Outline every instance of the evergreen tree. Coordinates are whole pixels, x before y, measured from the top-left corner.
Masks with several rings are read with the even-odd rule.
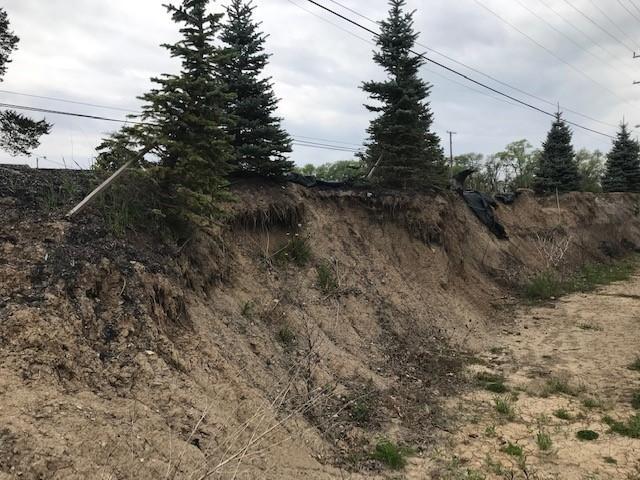
[[[26,116],[11,110],[0,111],[0,147],[12,155],[28,155],[40,145],[40,137],[49,133],[52,126],[44,120],[35,121]],[[17,47],[19,39],[10,29],[10,25],[6,11],[0,7],[0,83],[7,69],[7,64],[11,62],[10,56]]]
[[[228,60],[227,50],[215,44],[222,14],[207,14],[208,0],[184,0],[180,8],[169,4],[166,8],[175,22],[181,24],[180,32],[183,38],[174,44],[165,44],[171,55],[181,60],[182,68],[178,75],[165,74],[151,81],[159,86],[139,98],[145,102],[141,116],[142,124],[126,128],[114,135],[99,148],[108,166],[110,154],[112,159],[137,147],[151,147],[158,160],[157,174],[163,191],[171,197],[173,202],[193,213],[205,213],[211,210],[214,199],[223,194],[231,149],[228,135],[222,127],[226,122],[224,108],[227,98],[217,74],[220,64]]]
[[[270,55],[264,52],[265,36],[259,30],[260,24],[253,20],[253,3],[242,0],[232,0],[227,9],[228,20],[222,28],[221,39],[232,52],[229,61],[221,66],[221,79],[227,86],[228,92],[233,95],[226,107],[231,119],[228,128],[234,149],[233,157],[231,162],[235,170],[252,172],[269,176],[279,176],[290,171],[293,167],[293,162],[287,160],[285,154],[291,152],[291,139],[281,126],[281,119],[275,116],[278,100],[275,96],[270,79],[261,77]]]
[[[609,192],[640,192],[640,147],[637,141],[631,139],[630,134],[627,128],[626,124],[622,123],[616,138],[614,139],[612,149],[607,156],[605,172],[602,179],[602,186],[604,191]]]
[[[413,12],[404,13],[405,0],[390,0],[390,10],[388,18],[380,23],[381,32],[376,41],[380,51],[374,53],[374,61],[385,69],[387,80],[365,82],[362,87],[379,106],[365,106],[369,111],[379,113],[368,128],[369,139],[363,159],[370,169],[380,160],[373,177],[380,184],[391,187],[417,187],[444,183],[443,154],[438,136],[431,132],[433,117],[427,100],[431,86],[418,77],[419,69],[424,63],[424,59],[411,53],[418,35],[414,30]]]
[[[557,191],[561,192],[576,191],[580,189],[580,179],[578,167],[572,144],[572,132],[558,112],[551,128],[543,145],[535,175],[534,188],[541,193],[551,193]]]

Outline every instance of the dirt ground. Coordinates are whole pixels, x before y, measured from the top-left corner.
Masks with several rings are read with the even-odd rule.
[[[628,281],[612,284],[593,293],[571,295],[549,305],[521,309],[514,325],[496,335],[493,345],[479,355],[480,362],[469,367],[469,377],[493,380],[486,373],[502,375],[509,392],[501,394],[491,393],[481,386],[464,395],[448,399],[448,414],[458,422],[427,460],[415,460],[408,478],[479,479],[551,479],[574,480],[621,479],[640,479],[640,438],[630,438],[613,432],[602,419],[606,416],[623,421],[638,413],[631,405],[632,395],[640,393],[640,372],[628,367],[640,356],[640,274]],[[513,407],[512,418],[496,411],[495,398],[506,399]],[[600,436],[594,441],[580,441],[575,434],[581,430],[593,430]],[[551,445],[543,452],[536,440],[540,433],[551,438]],[[555,416],[563,409],[570,418],[562,419]],[[510,444],[522,448],[522,454],[516,449],[508,453]]]

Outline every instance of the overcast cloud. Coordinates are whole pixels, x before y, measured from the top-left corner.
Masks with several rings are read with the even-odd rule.
[[[634,18],[614,0],[595,0],[613,21],[614,25],[588,0],[481,0],[485,4],[571,66],[566,65],[485,10],[474,0],[407,0],[416,11],[416,27],[421,33],[419,42],[530,93],[615,126],[624,117],[634,127],[640,120],[636,114],[640,89],[631,82],[640,79],[640,59],[633,60],[630,47],[640,52],[640,13],[630,2],[640,6],[640,0],[621,0],[638,18]],[[2,3],[21,42],[0,89],[136,110],[140,104],[135,98],[149,89],[151,76],[177,71],[178,66],[159,45],[177,39],[177,30],[159,0],[56,0],[6,0]],[[257,15],[269,36],[267,48],[273,54],[267,74],[272,75],[286,129],[293,135],[361,145],[370,117],[362,105],[368,100],[359,87],[363,80],[383,78],[383,73],[371,60],[372,45],[368,34],[341,22],[304,0],[257,0]],[[435,118],[434,128],[447,148],[446,130],[455,130],[454,153],[474,152],[493,153],[511,141],[526,138],[538,147],[550,126],[550,117],[504,101],[433,65],[426,65],[421,75],[433,85],[431,103]],[[34,163],[35,156],[49,158],[49,167],[58,164],[89,166],[100,138],[119,127],[114,123],[46,114],[55,127],[30,160],[0,153],[0,163]],[[123,112],[0,93],[1,102],[120,118],[127,114]],[[292,157],[299,165],[350,158],[348,153],[296,147]],[[386,0],[340,0],[344,4],[376,20],[385,17],[387,9]],[[419,46],[437,60],[551,112],[554,107],[514,91],[463,68]],[[608,151],[611,139],[574,128],[574,146]],[[568,119],[613,135],[616,129],[566,112]],[[518,4],[524,4],[573,40],[574,44]],[[605,33],[569,6],[569,2],[597,22],[609,33]],[[339,10],[371,27],[375,26],[349,12]],[[224,2],[212,2],[212,8],[219,11]],[[566,21],[553,13],[546,5],[556,10]],[[320,0],[338,10],[329,0]]]

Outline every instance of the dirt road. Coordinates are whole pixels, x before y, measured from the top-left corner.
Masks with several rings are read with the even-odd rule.
[[[413,460],[409,478],[477,479],[559,479],[563,480],[640,479],[640,356],[640,274],[629,281],[610,285],[592,293],[571,295],[548,305],[522,309],[514,325],[498,334],[492,347],[479,355],[479,364],[470,367],[469,371],[479,387],[451,401],[448,406],[450,415],[457,420],[443,444],[427,458]],[[592,431],[599,437],[594,440],[580,440],[577,436],[590,437],[596,435],[578,431]]]

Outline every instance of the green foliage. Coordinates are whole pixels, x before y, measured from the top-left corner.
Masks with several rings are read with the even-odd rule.
[[[626,436],[632,438],[640,438],[640,414],[636,414],[631,417],[626,421],[618,421],[608,416],[603,418],[603,422],[610,426],[612,431],[621,435]]]
[[[381,160],[373,175],[373,181],[388,187],[420,187],[445,184],[443,154],[438,136],[431,131],[433,116],[427,100],[431,87],[420,78],[419,71],[425,60],[411,53],[418,35],[414,30],[413,13],[404,12],[405,0],[390,0],[389,18],[380,22],[380,35],[375,38],[380,51],[374,53],[374,61],[387,72],[387,80],[365,82],[361,87],[378,105],[367,105],[367,110],[379,114],[368,127],[369,141],[363,159],[369,169]]]
[[[507,446],[502,449],[502,451],[509,455],[516,457],[523,457],[524,452],[523,451],[522,447],[516,445],[509,442]]]
[[[591,409],[598,408],[602,407],[602,403],[599,399],[592,397],[587,397],[583,399],[582,404],[587,408]]]
[[[602,191],[601,179],[604,173],[604,155],[598,149],[592,152],[583,148],[576,153],[576,160],[578,165],[580,180],[580,191],[597,193]]]
[[[24,115],[12,110],[5,110],[0,113],[0,147],[12,156],[23,155],[27,156],[40,145],[40,138],[50,132],[52,126],[44,120],[35,121]],[[10,56],[17,48],[20,39],[10,30],[10,25],[6,11],[0,7],[0,84],[7,69],[7,64],[11,62]]]
[[[391,468],[397,470],[402,469],[406,464],[406,457],[411,451],[402,448],[388,440],[380,440],[377,444],[373,453],[372,458],[381,462]]]
[[[275,116],[278,100],[275,96],[270,79],[264,76],[264,70],[267,65],[269,57],[264,50],[266,36],[259,31],[259,24],[253,18],[254,7],[250,1],[240,0],[232,0],[227,9],[227,21],[222,28],[220,37],[231,53],[229,59],[221,65],[220,76],[229,95],[226,106],[230,121],[226,124],[231,137],[234,150],[231,163],[235,170],[252,172],[269,176],[280,176],[292,170],[293,163],[286,159],[285,154],[291,152],[291,139],[281,126],[281,119]]]
[[[311,249],[309,239],[305,237],[300,237],[297,233],[282,247],[274,255],[275,259],[280,263],[291,262],[300,267],[307,265],[311,258]]]
[[[282,344],[286,346],[290,346],[294,343],[296,338],[295,334],[288,325],[283,325],[279,330],[277,335],[279,340]]]
[[[625,123],[622,123],[614,143],[612,149],[607,156],[606,169],[602,180],[602,184],[604,191],[611,192],[640,192],[640,147],[636,141],[632,139]]]
[[[535,174],[534,187],[539,193],[546,193],[576,191],[580,188],[579,172],[572,144],[572,133],[559,112],[544,143]]]
[[[495,397],[494,400],[494,407],[497,412],[502,415],[511,420],[511,419],[515,418],[515,409],[512,402],[509,398],[505,397]]]
[[[316,268],[318,279],[318,285],[324,294],[331,294],[335,292],[338,288],[338,283],[334,269],[330,262],[324,261]]]
[[[536,436],[536,443],[538,447],[541,451],[547,451],[551,449],[553,442],[549,434],[545,432],[539,431]]]
[[[489,391],[495,393],[502,394],[500,393],[505,393],[509,391],[509,389],[504,383],[500,382],[495,382],[493,383],[488,383],[484,385],[484,388]]]
[[[599,438],[599,434],[597,432],[590,430],[581,430],[576,433],[576,437],[580,440],[585,441],[591,441],[595,440]]]
[[[294,171],[303,175],[312,176],[325,181],[340,181],[353,180],[364,175],[361,162],[354,160],[344,160],[342,161],[331,162],[316,166],[308,164],[301,168],[294,168]]]
[[[505,174],[505,179],[504,181],[508,188],[514,190],[520,188],[532,188],[537,157],[538,153],[532,150],[532,145],[525,139],[509,143],[503,151],[496,154],[496,156],[504,170]]]
[[[545,300],[576,292],[585,292],[593,290],[598,286],[620,281],[628,280],[633,274],[637,267],[637,258],[633,257],[608,264],[585,264],[577,271],[572,274],[562,277],[558,272],[552,271],[542,272],[532,277],[523,287],[523,295],[530,300]]]
[[[363,425],[367,423],[371,420],[372,414],[372,407],[370,403],[365,399],[361,399],[354,403],[351,407],[351,416],[354,421],[359,424]]]
[[[562,408],[557,410],[553,412],[554,416],[555,416],[560,419],[570,421],[568,420],[573,420],[571,415],[566,409]]]
[[[487,390],[494,393],[505,393],[509,391],[509,389],[504,383],[505,380],[503,376],[486,372],[480,372],[477,374],[477,378],[480,384]]]
[[[135,138],[135,129],[128,127],[113,133],[99,144],[95,149],[98,153],[93,168],[97,170],[111,171],[115,171],[137,155],[140,148],[139,142]]]

